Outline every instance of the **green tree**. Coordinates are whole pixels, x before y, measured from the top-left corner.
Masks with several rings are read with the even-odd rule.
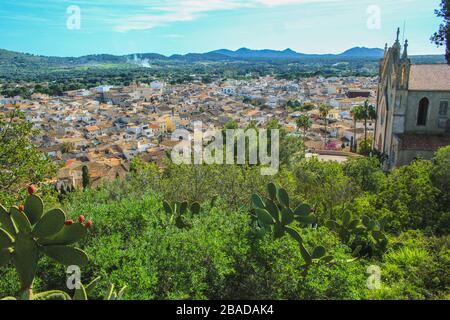
[[[335,219],[337,214],[343,211],[351,202],[355,196],[355,188],[351,178],[344,173],[343,166],[336,162],[324,162],[315,157],[311,159],[305,159],[297,163],[293,170],[296,178],[295,193],[301,194],[307,201],[316,207],[319,220],[322,222],[327,219]]]
[[[361,120],[362,118],[363,111],[363,107],[359,105],[356,106],[355,106],[351,109],[350,113],[353,119],[354,124],[353,125],[353,131],[354,129],[353,138],[353,143],[351,146],[351,151],[356,153],[357,151],[357,137],[356,139],[357,133],[357,122]]]
[[[386,182],[382,187],[376,198],[375,208],[385,210],[387,217],[390,221],[393,230],[398,231],[406,231],[409,229],[421,229],[428,233],[439,232],[448,227],[448,218],[443,211],[439,202],[441,193],[439,189],[433,184],[432,178],[432,174],[434,167],[432,161],[418,160],[409,165],[401,167],[392,171],[388,176]]]
[[[225,131],[226,130],[231,129],[238,129],[239,127],[238,123],[236,121],[232,120],[228,121],[224,126]]]
[[[436,10],[436,15],[444,20],[439,27],[439,31],[434,34],[431,39],[437,46],[446,46],[446,59],[449,65],[450,63],[450,0],[441,0],[440,9]]]
[[[362,116],[364,121],[364,141],[366,146],[367,144],[367,131],[368,133],[367,122],[370,120],[376,120],[377,116],[376,109],[373,105],[369,105],[368,100],[366,100],[363,107],[363,112]]]
[[[75,149],[74,144],[72,143],[63,143],[60,148],[60,151],[64,154],[69,153]]]
[[[90,178],[89,168],[87,166],[83,166],[82,169],[82,185],[84,190],[88,189],[89,188],[91,183]]]
[[[308,115],[304,114],[302,115],[301,115],[297,118],[296,123],[298,129],[302,129],[304,134],[305,137],[307,132],[312,126],[312,121],[310,117]]]
[[[345,175],[351,178],[353,183],[354,183],[360,187],[362,191],[369,192],[378,192],[380,188],[384,183],[385,175],[381,168],[380,161],[375,157],[361,157],[359,158],[351,159],[347,161],[343,164],[343,168]]]
[[[351,113],[354,123],[354,143],[352,147],[352,152],[357,152],[357,146],[356,131],[357,127],[356,125],[358,121],[364,121],[364,144],[367,149],[367,144],[368,138],[367,140],[368,130],[367,125],[369,120],[375,120],[377,117],[377,115],[375,107],[369,104],[367,100],[366,100],[363,106],[359,105],[352,108]]]
[[[439,187],[439,189],[444,191],[450,194],[450,146],[446,146],[438,150],[433,158],[434,167],[432,174],[435,185]]]
[[[331,109],[331,107],[327,105],[323,104],[322,103],[319,107],[319,112],[324,121],[325,135],[325,139],[324,143],[326,144],[327,143],[328,135],[327,127],[328,123],[328,116]]]
[[[7,205],[16,198],[19,191],[25,184],[36,184],[52,176],[55,172],[55,166],[51,164],[45,155],[40,152],[33,142],[38,133],[33,127],[32,123],[27,122],[23,114],[17,109],[7,113],[0,113],[0,197],[3,203]]]
[[[313,110],[316,106],[311,102],[305,102],[300,108],[301,111],[309,111]]]
[[[280,163],[287,165],[290,167],[299,161],[304,158],[304,143],[301,138],[296,136],[291,135],[287,135],[280,140]]]
[[[442,213],[441,217],[441,221],[450,221],[450,146],[446,146],[438,150],[435,155],[433,159],[433,163],[434,165],[432,170],[431,175],[432,180],[435,187],[440,190],[440,193],[438,201],[439,206]],[[447,222],[447,233],[450,229],[450,224]]]

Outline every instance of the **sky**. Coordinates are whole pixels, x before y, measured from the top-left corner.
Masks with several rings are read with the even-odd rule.
[[[443,54],[444,50],[433,45],[429,39],[438,28],[440,21],[433,12],[439,5],[440,0],[120,0],[0,0],[0,48],[9,50],[49,56],[78,56],[90,54],[101,54],[160,53],[166,55],[205,52],[223,48],[234,50],[241,48],[283,50],[287,48],[304,53],[340,53],[352,47],[359,46],[384,48],[386,41],[390,45],[394,42],[397,26],[402,28],[400,40],[409,39],[409,54]]]

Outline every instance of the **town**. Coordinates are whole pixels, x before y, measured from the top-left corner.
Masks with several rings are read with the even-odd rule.
[[[228,80],[204,84],[199,81],[185,84],[173,85],[158,80],[148,84],[136,84],[120,87],[100,86],[86,90],[69,91],[57,97],[36,93],[29,99],[0,97],[0,111],[19,108],[41,133],[34,142],[47,155],[61,165],[56,182],[59,189],[81,188],[82,182],[82,168],[87,165],[94,187],[107,180],[124,177],[129,168],[129,161],[136,157],[162,165],[163,160],[176,143],[169,138],[175,129],[185,129],[193,132],[193,123],[200,120],[204,126],[203,130],[220,130],[233,121],[241,128],[245,128],[252,122],[259,126],[263,126],[272,119],[276,119],[290,135],[301,136],[303,131],[298,127],[296,119],[306,113],[312,120],[311,126],[306,130],[305,145],[311,153],[321,150],[350,151],[351,143],[364,137],[364,124],[360,122],[355,123],[350,111],[355,105],[376,104],[377,77],[313,77],[293,81],[279,80],[269,76],[254,80]],[[325,121],[318,108],[322,103],[331,107],[326,120],[328,126],[325,136]],[[345,156],[335,156],[331,153],[320,157],[333,160],[345,160]],[[370,137],[373,133],[374,121],[370,120],[367,127]]]
[[[3,1],[0,41],[0,301],[26,300],[107,301],[150,301],[145,314],[166,314],[181,318],[217,318],[223,315],[286,318],[311,304],[315,315],[332,308],[320,308],[319,301],[362,301],[427,300],[444,303],[450,299],[450,0],[400,1],[229,0],[52,1]]]

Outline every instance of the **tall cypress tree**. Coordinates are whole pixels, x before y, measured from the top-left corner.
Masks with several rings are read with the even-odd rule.
[[[89,188],[90,186],[90,179],[89,170],[87,166],[83,166],[82,169],[82,181],[83,189],[85,190]]]

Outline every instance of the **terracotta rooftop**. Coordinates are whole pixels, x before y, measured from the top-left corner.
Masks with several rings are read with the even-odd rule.
[[[86,129],[86,131],[90,132],[94,132],[99,130],[100,129],[99,127],[94,125],[95,126],[88,126],[84,129]]]
[[[444,64],[423,64],[421,65],[411,65],[410,73],[409,86],[409,90],[428,91],[450,91],[450,65]]]
[[[431,151],[435,151],[440,148],[445,146],[450,145],[450,134],[442,135],[430,135],[422,134],[424,135],[414,134],[406,134],[401,136],[401,147],[400,145],[401,150],[414,150]]]

